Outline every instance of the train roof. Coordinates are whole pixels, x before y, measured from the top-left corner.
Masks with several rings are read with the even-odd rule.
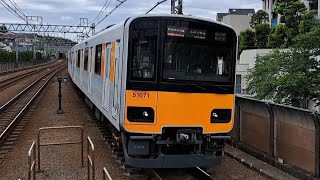
[[[93,39],[102,34],[109,33],[107,32],[113,31],[125,26],[129,26],[130,23],[134,20],[138,18],[149,17],[176,17],[189,19],[200,20],[204,21],[221,25],[227,27],[231,29],[235,32],[234,28],[229,25],[213,20],[201,17],[193,16],[182,15],[174,14],[142,14],[144,15],[140,15],[132,17],[127,18],[126,20],[119,23],[115,25],[111,25],[111,26],[101,31],[93,36],[89,37],[89,38],[82,41],[75,45],[76,46],[85,42]]]
[[[217,24],[230,28],[234,30],[234,28],[229,25],[213,20],[206,18],[195,16],[191,16],[175,14],[142,14],[144,15],[139,15],[128,19],[128,22],[130,22],[134,20],[135,19],[145,17],[176,17],[190,19],[200,20],[209,22]]]

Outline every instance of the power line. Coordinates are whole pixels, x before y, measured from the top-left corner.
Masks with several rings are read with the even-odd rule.
[[[103,6],[98,14],[92,21],[92,24],[97,18],[98,20],[98,16],[100,19],[100,17],[105,10],[108,6],[107,6],[108,1],[109,1],[109,4],[108,5],[110,4],[111,0],[110,0],[106,0]]]
[[[116,1],[121,2],[117,5],[116,6],[115,8],[114,8],[102,18],[103,19],[99,21],[96,25],[97,26],[103,21],[111,14],[124,3],[128,0],[121,0],[123,1],[118,0]]]
[[[17,9],[19,13],[20,12],[23,16],[26,16],[23,12],[15,2],[14,0],[9,0],[11,4],[15,7],[16,11]]]
[[[103,11],[98,18],[94,23],[95,23],[100,20],[100,19],[103,14],[103,13],[107,11],[107,9],[111,3],[113,1],[111,0],[110,0],[106,7],[105,7]]]
[[[17,17],[25,21],[26,21],[26,19],[20,15],[20,14],[15,11],[17,10],[15,10],[3,0],[0,1],[2,2],[0,2],[2,6],[6,9],[11,13]]]
[[[24,15],[19,14],[15,9],[16,8],[12,8],[6,1],[2,0],[1,0],[1,4],[10,12],[14,15],[18,17],[19,19],[20,17],[23,21],[27,22],[26,17],[25,19]]]
[[[150,13],[152,10],[153,10],[159,5],[165,2],[166,1],[168,0],[161,0],[163,1],[158,1],[152,8],[145,13],[146,14]]]

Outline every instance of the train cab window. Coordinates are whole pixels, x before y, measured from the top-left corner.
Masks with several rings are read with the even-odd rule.
[[[79,51],[81,50],[77,51],[77,67],[80,67],[80,61],[81,55],[81,51]]]
[[[88,58],[89,60],[88,56],[89,58],[88,54],[89,50],[87,47],[84,52],[84,70],[87,71],[88,69]]]
[[[157,52],[158,27],[158,21],[154,20],[141,20],[136,22],[131,26],[130,39],[130,44],[131,48],[130,48],[129,64],[131,80],[142,81],[155,81],[155,76]]]
[[[202,23],[182,21],[167,21],[166,34],[164,44],[163,78],[164,81],[185,81],[220,82],[231,82],[232,78],[232,70],[233,66],[232,55],[234,50],[233,43],[227,43],[227,38],[232,37],[227,33],[218,31],[214,27],[206,26]]]
[[[102,50],[102,46],[101,44],[96,46],[95,61],[95,66],[94,70],[95,74],[101,75],[101,64]]]

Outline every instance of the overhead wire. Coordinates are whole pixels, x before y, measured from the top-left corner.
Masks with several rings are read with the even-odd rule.
[[[16,10],[18,10],[18,12],[19,12],[24,16],[26,16],[20,8],[15,2],[14,0],[9,0],[9,2],[13,5]]]
[[[18,13],[17,12],[16,10],[11,7],[8,3],[3,0],[0,1],[0,2],[2,6],[6,9],[11,13],[17,17],[23,20],[23,21],[27,21],[25,17],[22,17],[24,16]]]
[[[106,0],[103,6],[97,16],[93,19],[91,23],[92,23],[98,19],[99,18],[100,18],[103,13],[107,8],[112,0]],[[109,3],[109,4],[106,3],[110,2]]]
[[[111,14],[124,3],[128,0],[121,0],[123,1],[117,0],[115,0],[121,3],[115,5],[117,6],[115,7],[101,19],[96,25],[97,26],[103,21]]]
[[[167,1],[168,0],[161,0],[163,1],[158,1],[152,8],[145,13],[146,14],[150,13],[152,11],[159,5]]]
[[[100,14],[100,15],[96,21],[95,22],[95,23],[100,20],[100,19],[103,14],[104,13],[108,11],[107,10],[112,1],[113,0],[110,0],[106,7],[104,9],[103,13]]]

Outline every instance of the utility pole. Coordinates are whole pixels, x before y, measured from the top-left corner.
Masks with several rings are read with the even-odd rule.
[[[182,8],[183,9],[182,3],[183,5],[182,1],[184,0],[171,0],[171,14],[183,14]]]
[[[15,44],[16,42],[16,48],[15,46],[16,52],[16,61],[15,66],[17,69],[18,65],[18,59],[19,61],[18,53],[19,55],[18,51],[19,39],[17,36],[15,40],[16,40]]]
[[[34,33],[33,46],[33,62],[36,61],[36,27],[34,26],[33,25],[34,29]]]

